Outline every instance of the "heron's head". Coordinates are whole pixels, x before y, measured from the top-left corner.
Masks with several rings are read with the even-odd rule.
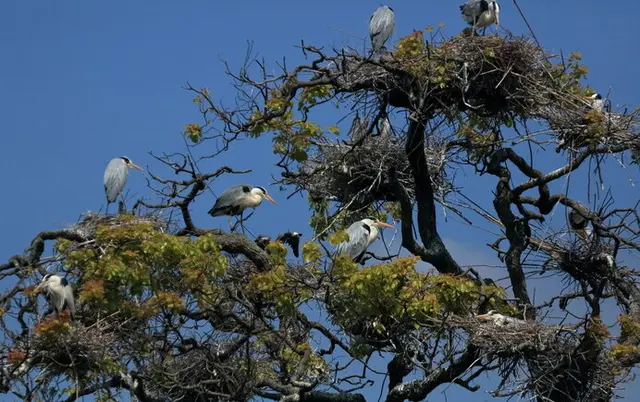
[[[374,226],[378,228],[395,228],[394,226],[378,220],[369,218],[367,218],[362,220],[362,222],[370,226]]]
[[[602,98],[602,96],[598,93],[594,93],[594,94],[587,96],[584,97],[585,99],[590,100],[601,100]]]
[[[265,188],[257,186],[258,187],[255,187],[250,191],[254,194],[256,194],[270,202],[274,204],[276,204],[275,200],[270,197]]]
[[[134,168],[142,171],[144,170],[140,167],[134,164],[129,158],[125,156],[121,156],[120,158],[122,159],[129,168]]]
[[[296,237],[302,237],[303,235],[302,233],[296,232],[291,232],[291,236]]]
[[[490,320],[492,316],[493,316],[497,313],[493,310],[491,310],[486,313],[481,315],[476,315],[475,318],[480,319],[486,320]]]
[[[56,275],[49,273],[43,277],[43,278],[36,288],[34,289],[34,293],[37,293],[49,285],[56,282],[60,282],[61,278]]]

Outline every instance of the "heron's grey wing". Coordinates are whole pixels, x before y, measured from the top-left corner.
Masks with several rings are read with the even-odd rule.
[[[246,184],[240,184],[231,187],[222,192],[209,212],[209,214],[215,215],[221,213],[223,214],[228,212],[227,209],[234,206],[235,202],[239,199],[246,193],[250,192],[253,186]]]
[[[382,7],[376,10],[370,20],[369,31],[374,50],[380,49],[392,34],[395,28],[395,20],[393,11]]]
[[[481,6],[481,0],[470,0],[465,4],[460,6],[461,12],[463,18],[468,24],[473,25],[478,17],[482,13]]]
[[[64,300],[67,308],[73,313],[75,312],[75,303],[73,293],[71,286],[65,286],[64,289]]]
[[[349,236],[349,240],[341,243],[336,247],[336,255],[343,253],[348,254],[353,259],[357,257],[365,251],[366,251],[368,244],[368,238],[369,232],[365,228],[361,222],[355,222],[345,231]]]
[[[122,159],[118,158],[114,158],[109,163],[104,174],[104,184],[105,192],[108,202],[111,203],[115,202],[117,197],[123,189],[126,183],[128,172],[128,168]]]

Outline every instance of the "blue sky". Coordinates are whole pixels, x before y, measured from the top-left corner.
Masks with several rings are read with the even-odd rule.
[[[126,154],[137,164],[160,174],[165,173],[147,152],[184,152],[181,130],[185,124],[199,120],[199,115],[183,85],[188,81],[196,87],[208,87],[215,98],[232,102],[234,95],[220,59],[228,60],[232,68],[241,66],[248,40],[254,42],[254,51],[272,65],[286,57],[289,67],[304,61],[295,46],[303,39],[306,43],[340,48],[346,45],[363,47],[369,17],[379,3],[328,0],[320,3],[287,1],[272,2],[157,1],[144,3],[123,1],[93,2],[70,0],[63,2],[31,1],[4,1],[0,6],[0,43],[3,55],[0,79],[0,177],[5,189],[0,217],[3,236],[0,260],[23,251],[38,230],[59,228],[77,221],[79,214],[105,206],[101,174],[111,158]],[[630,0],[614,2],[554,1],[522,2],[524,11],[540,42],[551,52],[581,52],[590,71],[588,83],[602,93],[610,95],[614,107],[626,105],[633,109],[638,103],[640,83],[636,81],[640,31],[640,3]],[[236,169],[254,169],[248,176],[225,176],[211,185],[216,194],[239,181],[266,186],[275,172],[269,138],[236,146],[231,153],[199,165],[202,170],[213,170],[224,163]],[[416,29],[445,22],[444,35],[455,35],[464,27],[456,2],[390,2],[396,13],[396,39]],[[256,234],[262,231],[272,235],[290,228],[310,235],[307,207],[299,198],[285,199],[287,194],[273,187],[269,190],[279,205],[264,204],[253,217],[248,227]],[[441,232],[456,258],[466,264],[498,264],[493,254],[483,247],[491,238],[450,218],[446,223],[441,220]],[[616,200],[629,205],[638,199],[638,187],[630,185],[638,170],[625,170],[612,160],[607,166],[608,185],[618,192]],[[492,211],[487,189],[495,186],[494,180],[460,176],[464,191]],[[211,219],[206,213],[215,197],[205,193],[192,208],[198,226],[227,228],[226,218]],[[528,32],[512,2],[502,1],[501,23],[515,34]],[[128,179],[129,200],[150,195],[141,172],[133,170]],[[586,168],[573,178],[571,194],[586,202]],[[475,401],[491,400],[481,392],[460,394],[453,385],[446,390],[450,400],[461,394]],[[497,279],[507,274],[503,268],[494,267],[485,272]],[[559,166],[561,161],[554,156],[540,166],[548,169]],[[318,115],[319,120],[337,122],[343,115]],[[553,222],[563,224],[562,210]],[[195,151],[204,155],[208,144]],[[429,400],[444,400],[440,393]]]

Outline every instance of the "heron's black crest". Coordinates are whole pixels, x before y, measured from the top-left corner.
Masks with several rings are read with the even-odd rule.
[[[254,187],[257,188],[261,190],[264,194],[267,194],[267,192],[265,188],[263,187],[258,186]]]
[[[598,92],[595,97],[595,99],[599,100],[603,98],[602,97]]]
[[[64,286],[68,286],[69,284],[69,283],[66,278],[62,278],[61,280],[61,284]]]
[[[131,163],[130,159],[129,158],[125,156],[121,156],[120,158],[126,163],[128,164]]]
[[[47,281],[53,274],[49,273],[47,274],[43,277],[43,281]]]

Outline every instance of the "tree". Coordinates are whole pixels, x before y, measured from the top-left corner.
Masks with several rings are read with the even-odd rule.
[[[139,200],[131,212],[110,216],[90,214],[68,229],[38,232],[28,249],[0,266],[8,290],[2,296],[3,365],[1,389],[26,399],[69,400],[91,393],[105,401],[129,393],[140,401],[199,400],[365,401],[361,389],[370,385],[374,353],[385,357],[386,401],[423,400],[439,385],[451,383],[473,392],[481,388],[476,379],[484,372],[499,379],[494,396],[529,395],[540,401],[608,401],[640,360],[640,297],[634,269],[625,265],[625,256],[640,249],[637,205],[619,205],[611,195],[595,208],[554,190],[554,184],[591,163],[594,179],[606,159],[637,165],[640,153],[636,111],[593,110],[583,98],[594,91],[582,84],[586,71],[577,53],[559,61],[526,38],[461,34],[445,40],[419,31],[399,40],[392,53],[377,58],[301,44],[300,49],[307,62],[273,76],[265,61],[248,60],[238,73],[227,71],[239,94],[234,107],[224,107],[208,89],[189,86],[203,121],[186,125],[185,136],[192,142],[189,152],[155,157],[172,175],[152,174],[155,201]],[[243,173],[228,166],[203,174],[194,155],[197,150],[210,158],[242,144],[236,140],[271,136],[280,186],[307,195],[313,214],[310,225],[317,237],[303,244],[303,263],[287,260],[287,247],[275,241],[262,250],[247,235],[206,228],[191,217],[192,204],[219,175]],[[511,290],[471,269],[463,269],[439,236],[437,205],[463,218],[479,216],[499,233],[490,247],[503,260]],[[401,223],[403,256],[368,254],[370,264],[362,268],[343,256],[332,256],[330,247],[345,238],[344,227],[368,215],[385,219],[390,215]],[[33,287],[49,265],[68,276],[79,302],[76,321],[65,315],[40,316]],[[493,177],[493,206],[460,200],[455,171]],[[526,286],[529,275],[548,273],[567,282],[566,291],[536,304]],[[358,115],[347,136],[335,125],[324,127],[314,122],[316,112],[338,106],[337,123],[350,103]],[[574,212],[581,223],[569,235],[546,224],[546,219],[559,204]],[[603,304],[612,298],[620,309],[614,337],[602,320]],[[517,318],[502,326],[475,317],[490,310]],[[558,168],[542,172],[537,160],[558,154],[565,162]],[[567,321],[558,326],[543,318],[548,311],[565,312]],[[56,257],[42,259],[47,241],[53,243]],[[174,219],[163,219],[157,211],[177,211]],[[389,117],[392,130],[379,129]]]

